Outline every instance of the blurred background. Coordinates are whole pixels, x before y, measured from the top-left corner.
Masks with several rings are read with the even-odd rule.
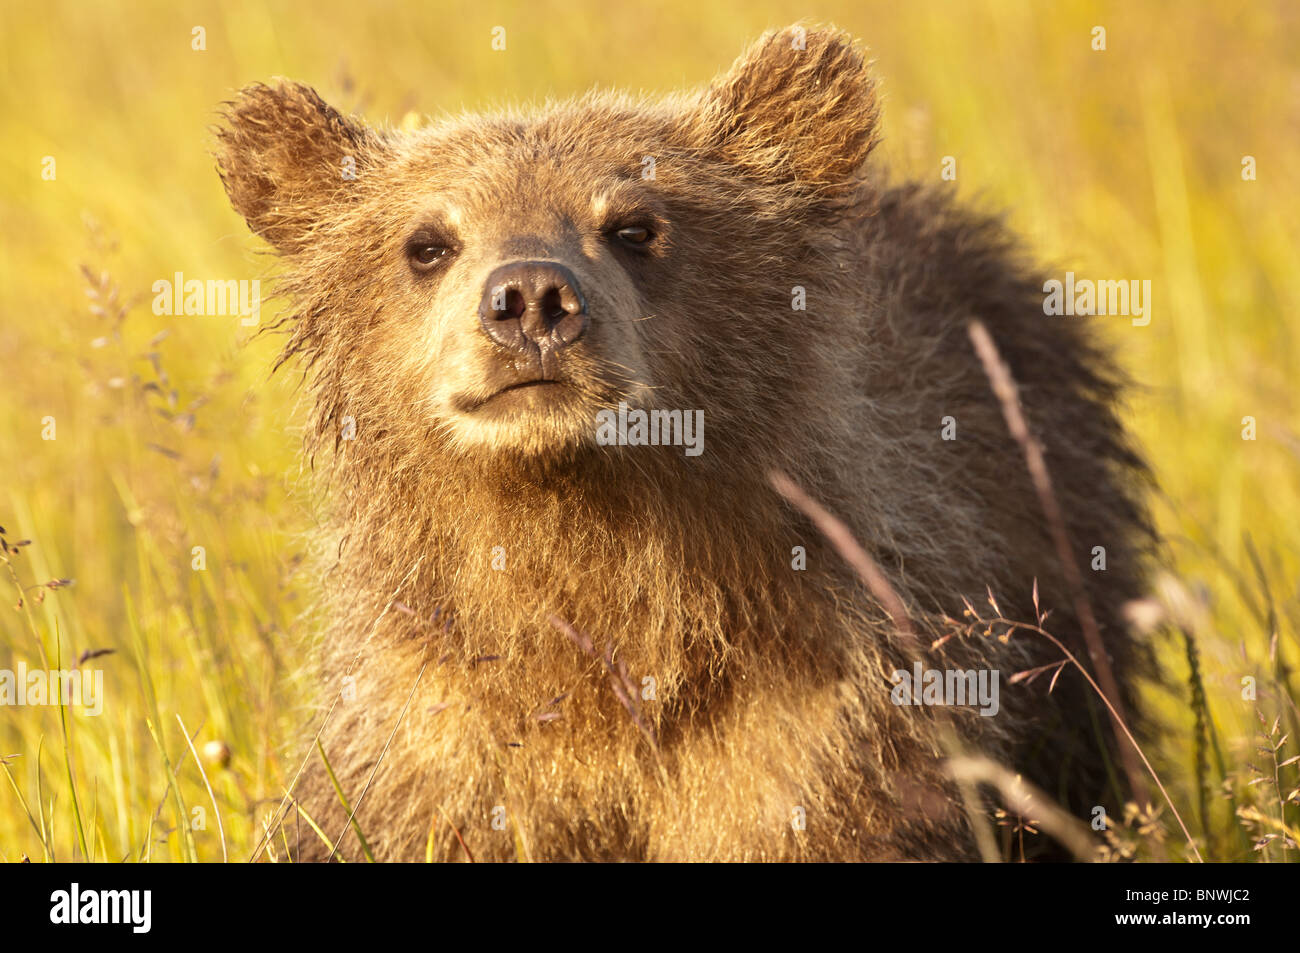
[[[280,75],[311,83],[334,105],[378,123],[411,124],[422,115],[575,94],[595,85],[660,92],[707,82],[762,31],[804,19],[840,25],[870,47],[885,96],[883,159],[894,175],[939,181],[945,156],[956,157],[958,194],[1007,218],[1053,274],[1152,281],[1152,322],[1141,328],[1120,317],[1094,319],[1141,386],[1126,411],[1163,488],[1154,508],[1167,542],[1167,566],[1144,616],[1171,682],[1148,693],[1167,730],[1145,748],[1203,854],[1218,860],[1292,860],[1300,811],[1294,666],[1300,659],[1300,390],[1300,259],[1300,5],[1048,2],[686,2],[266,3],[5,3],[0,12],[0,219],[0,524],[5,542],[0,577],[0,669],[85,666],[104,670],[104,714],[0,706],[0,860],[247,859],[298,767],[282,750],[315,726],[301,693],[299,623],[312,582],[296,571],[312,517],[295,428],[296,373],[268,374],[278,342],[228,317],[155,316],[150,286],[170,277],[269,280],[276,263],[228,206],[209,151],[216,108],[242,85]],[[1127,819],[1112,836],[1115,857],[1186,856],[1187,842],[1166,805]],[[506,27],[506,51],[490,48],[496,26]]]

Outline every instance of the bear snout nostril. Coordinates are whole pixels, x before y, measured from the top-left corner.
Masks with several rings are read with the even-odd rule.
[[[588,326],[587,306],[576,277],[568,268],[556,262],[544,261],[520,261],[499,266],[489,274],[479,310],[480,326],[494,342],[515,352],[549,354],[572,344],[580,338]]]
[[[505,291],[503,306],[498,316],[502,318],[521,318],[527,309],[527,303],[525,297],[519,290],[508,287]]]
[[[541,311],[551,323],[557,322],[569,313],[562,300],[559,289],[553,287],[546,292],[542,300]]]

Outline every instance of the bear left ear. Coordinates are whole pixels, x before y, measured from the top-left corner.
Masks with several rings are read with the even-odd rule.
[[[285,254],[296,254],[310,241],[313,231],[356,194],[357,179],[382,149],[381,137],[365,125],[344,116],[324,102],[311,87],[283,80],[271,86],[258,84],[243,89],[233,103],[228,104],[217,132],[217,167],[233,207],[245,218],[251,229]]]
[[[877,140],[878,98],[866,62],[847,34],[831,29],[810,29],[797,25],[761,37],[704,93],[704,128],[708,130],[709,147],[720,151],[727,159],[765,179],[777,179],[816,188],[820,192],[846,189],[857,181],[862,166]]]

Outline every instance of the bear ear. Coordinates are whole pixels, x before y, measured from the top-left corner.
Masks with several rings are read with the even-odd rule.
[[[373,160],[382,143],[378,135],[363,124],[346,118],[323,101],[310,86],[281,80],[272,86],[258,84],[244,88],[234,102],[227,104],[218,127],[216,156],[219,172],[233,207],[245,218],[251,229],[283,253],[291,254],[302,248],[329,208],[350,197],[364,167]]]
[[[705,122],[711,145],[729,160],[761,177],[811,186],[820,191],[848,187],[856,181],[863,164],[877,140],[878,98],[866,61],[847,34],[833,29],[811,29],[798,25],[764,35],[709,87],[704,96]]]

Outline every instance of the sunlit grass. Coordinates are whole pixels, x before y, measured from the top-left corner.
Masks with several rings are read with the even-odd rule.
[[[1155,635],[1170,682],[1148,694],[1170,731],[1147,751],[1210,858],[1294,860],[1281,846],[1300,821],[1294,756],[1300,731],[1292,666],[1300,663],[1300,557],[1293,528],[1300,524],[1300,339],[1292,316],[1300,296],[1299,241],[1300,20],[1279,5],[1248,5],[1229,14],[1171,3],[734,3],[486,5],[454,13],[430,4],[269,3],[10,6],[0,30],[0,207],[7,232],[0,262],[0,524],[10,545],[0,577],[8,607],[0,611],[0,667],[70,664],[87,653],[106,674],[103,716],[53,708],[0,709],[0,859],[246,860],[298,768],[283,752],[313,726],[297,684],[310,583],[294,574],[309,521],[299,469],[293,374],[266,376],[277,343],[227,318],[154,316],[150,285],[170,276],[266,278],[275,268],[227,205],[206,148],[217,104],[246,82],[289,74],[377,120],[575,93],[595,84],[662,90],[705,81],[763,29],[805,18],[833,21],[872,46],[887,96],[883,161],[894,173],[938,180],[943,156],[956,157],[958,194],[989,208],[1002,208],[1043,262],[1084,275],[1152,280],[1155,312],[1150,327],[1097,318],[1142,386],[1128,412],[1164,489],[1156,508],[1172,571],[1161,591],[1168,624]],[[1181,857],[1166,816],[1135,838],[1139,854],[1162,835]],[[507,27],[507,53],[490,52],[489,30]],[[1107,50],[1090,48],[1093,26],[1107,27]],[[1245,155],[1256,157],[1258,180],[1241,179]],[[196,764],[213,741],[231,755]],[[190,48],[195,25],[206,28],[206,50]],[[41,179],[43,157],[56,159],[56,179]],[[1254,418],[1258,439],[1242,440],[1244,417]]]

